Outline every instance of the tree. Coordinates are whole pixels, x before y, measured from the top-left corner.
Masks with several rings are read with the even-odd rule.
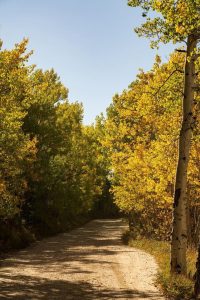
[[[53,70],[47,71],[37,70],[31,75],[30,104],[27,113],[24,119],[23,129],[31,138],[36,140],[36,159],[31,167],[27,165],[26,172],[26,176],[28,184],[28,191],[26,194],[26,201],[23,207],[23,214],[30,223],[44,229],[46,233],[54,233],[63,230],[82,215],[87,214],[93,209],[95,199],[102,193],[102,183],[104,174],[101,174],[102,168],[100,159],[101,155],[97,140],[95,128],[82,125],[83,113],[83,107],[79,102],[69,103],[67,96],[67,90],[61,83],[57,74]]]
[[[68,97],[68,90],[61,82],[54,70],[44,71],[28,65],[28,59],[31,53],[26,53],[27,41],[25,40],[15,46],[13,50],[0,50],[0,166],[0,240],[4,242],[0,246],[4,247],[21,246],[26,235],[27,242],[32,238],[29,229],[41,235],[55,233],[64,230],[74,223],[81,223],[82,217],[88,216],[94,208],[95,204],[101,197],[106,184],[107,168],[107,161],[101,147],[100,139],[101,131],[97,126],[86,126],[82,125],[83,113],[83,105],[77,102],[69,104]]]
[[[32,155],[30,150],[33,144],[23,132],[22,128],[23,120],[26,115],[26,111],[29,105],[28,103],[30,83],[28,77],[32,68],[25,66],[27,60],[30,54],[26,53],[27,40],[23,40],[19,45],[18,43],[12,51],[4,50],[0,52],[0,104],[0,185],[0,217],[7,220],[11,219],[18,215],[24,198],[24,193],[26,190],[26,181],[24,175],[24,161]]]
[[[198,57],[198,50],[197,46],[200,38],[200,0],[171,0],[167,1],[155,0],[129,0],[128,5],[135,7],[140,6],[144,11],[143,16],[148,19],[141,27],[136,29],[136,32],[151,39],[151,46],[157,46],[159,42],[167,43],[171,41],[174,43],[186,42],[186,50],[179,50],[185,52],[184,81],[183,104],[183,111],[182,122],[179,141],[179,154],[176,175],[174,199],[173,226],[171,248],[171,273],[185,274],[187,269],[186,262],[187,234],[187,228],[186,223],[187,217],[187,202],[186,198],[187,172],[192,134],[195,119],[193,114],[194,106],[195,87],[196,75],[196,61]],[[158,17],[152,18],[147,15],[150,10],[159,13]]]
[[[109,149],[111,160],[111,169],[113,173],[113,178],[112,183],[115,201],[119,208],[130,216],[134,221],[134,231],[142,235],[154,237],[157,239],[167,239],[169,236],[171,211],[170,207],[172,202],[173,183],[175,175],[175,167],[177,147],[178,129],[180,127],[181,103],[181,92],[179,88],[182,84],[182,73],[176,73],[169,78],[174,69],[174,65],[181,67],[183,64],[183,54],[175,53],[171,57],[168,63],[160,64],[158,56],[152,69],[148,72],[141,71],[134,82],[121,95],[117,95],[113,98],[113,102],[108,110],[106,125],[106,129],[107,145]],[[166,124],[170,118],[170,123],[166,128]],[[167,80],[167,83],[163,87],[163,82]],[[160,89],[160,93],[155,95],[158,89]]]

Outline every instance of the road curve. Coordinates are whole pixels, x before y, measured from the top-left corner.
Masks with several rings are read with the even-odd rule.
[[[153,258],[144,252],[136,249],[125,246],[121,243],[121,232],[127,228],[122,220],[95,220],[80,228],[67,233],[62,234],[38,242],[14,255],[11,255],[1,263],[0,274],[0,299],[27,300],[52,300],[56,299],[63,300],[73,300],[124,299],[139,299],[164,300],[153,283],[157,271],[157,267]]]

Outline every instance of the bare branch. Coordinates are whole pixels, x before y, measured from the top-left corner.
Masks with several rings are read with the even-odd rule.
[[[196,53],[198,54],[195,54],[193,59],[196,60],[200,57],[200,53]]]
[[[166,79],[154,94],[154,96],[156,96],[168,81],[178,70],[176,68]]]
[[[187,51],[183,49],[175,49],[176,52],[185,53],[187,53]]]
[[[200,92],[200,85],[195,85],[192,87],[196,92]]]
[[[159,93],[160,91],[172,76],[177,72],[183,73],[185,73],[180,70],[176,69],[166,78],[166,79],[162,84],[156,91],[157,92],[152,93],[154,92],[149,92],[145,91],[141,93],[144,94],[148,94],[154,97],[156,97]],[[132,112],[135,112],[135,110],[128,107],[124,107],[122,103],[120,103],[120,107],[123,109],[128,110]],[[183,91],[177,90],[176,91],[182,94],[183,96]]]
[[[176,70],[176,71],[182,74],[184,74],[184,71],[179,69]]]

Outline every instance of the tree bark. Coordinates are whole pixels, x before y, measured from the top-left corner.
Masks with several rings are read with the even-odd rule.
[[[194,291],[194,293],[195,299],[199,299],[200,297],[199,298],[200,294],[200,243],[199,245],[198,252],[198,256],[196,266],[195,282]]]
[[[186,258],[187,242],[187,201],[186,197],[187,179],[187,170],[189,159],[191,139],[192,137],[192,129],[194,122],[193,114],[194,98],[195,70],[195,56],[194,51],[196,47],[197,43],[195,37],[189,35],[187,42],[187,49],[185,65],[184,80],[183,114],[182,123],[179,140],[179,152],[177,169],[176,174],[175,191],[174,195],[173,214],[173,227],[172,231],[171,252],[171,272],[178,274],[186,274],[187,270]]]

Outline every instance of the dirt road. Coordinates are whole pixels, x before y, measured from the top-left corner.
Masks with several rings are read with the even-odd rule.
[[[76,300],[121,299],[140,299],[163,300],[153,283],[157,268],[154,259],[149,255],[141,251],[122,245],[120,238],[122,232],[126,227],[122,220],[94,220],[81,228],[36,243],[30,247],[16,254],[9,257],[1,263],[0,272],[0,299],[46,300],[57,299],[67,300],[71,299]]]

